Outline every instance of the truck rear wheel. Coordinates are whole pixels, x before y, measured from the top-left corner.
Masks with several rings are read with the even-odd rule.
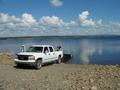
[[[57,64],[60,64],[61,62],[61,57],[58,57]]]
[[[37,60],[35,64],[35,68],[38,69],[40,69],[42,66],[42,60]]]

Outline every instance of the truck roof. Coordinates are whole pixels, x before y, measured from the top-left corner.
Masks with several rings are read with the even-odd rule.
[[[54,47],[51,45],[32,45],[30,46],[37,47]]]

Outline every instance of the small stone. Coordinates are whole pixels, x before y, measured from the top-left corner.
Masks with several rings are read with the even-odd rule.
[[[94,86],[89,89],[91,90],[97,90],[97,88],[98,87]]]
[[[82,90],[79,88],[75,89],[78,90]]]
[[[120,86],[120,83],[118,83],[118,86]]]
[[[95,81],[92,79],[89,80],[91,84],[92,83]]]
[[[83,89],[85,89],[85,87],[80,87]]]
[[[50,90],[48,87],[47,90]]]

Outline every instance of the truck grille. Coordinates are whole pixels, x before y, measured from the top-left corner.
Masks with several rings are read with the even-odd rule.
[[[21,60],[28,60],[28,55],[18,55],[18,59]]]

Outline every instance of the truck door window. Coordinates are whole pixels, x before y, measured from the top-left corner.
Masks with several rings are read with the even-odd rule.
[[[30,47],[25,51],[28,52],[42,52],[43,51],[43,47]]]
[[[45,47],[44,49],[44,53],[48,53],[49,52],[48,47]]]
[[[53,52],[53,48],[51,47],[49,47],[50,52]]]

